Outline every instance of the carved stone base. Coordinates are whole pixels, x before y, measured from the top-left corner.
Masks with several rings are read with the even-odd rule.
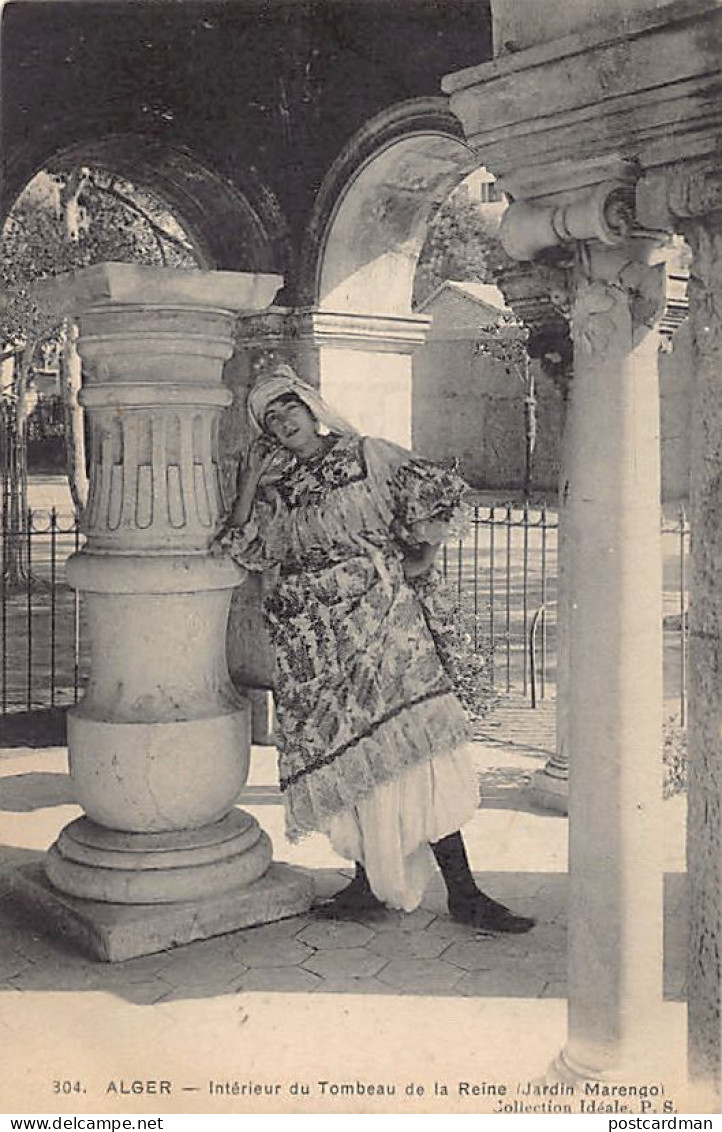
[[[622,1086],[642,1081],[652,1082],[676,1080],[677,1074],[673,1073],[668,1051],[662,1049],[655,1051],[649,1048],[625,1049],[607,1050],[609,1061],[606,1067],[588,1065],[578,1060],[565,1047],[557,1056],[549,1067],[545,1078],[547,1082],[559,1082],[573,1087],[578,1095],[599,1096],[593,1086],[615,1085]],[[639,1101],[633,1101],[630,1111],[638,1111]],[[659,1098],[652,1097],[650,1102],[652,1106],[659,1103]]]
[[[84,817],[73,822],[63,830],[45,858],[45,872],[52,885],[67,895],[100,902],[127,904],[163,904],[221,895],[229,890],[248,886],[263,876],[272,860],[271,841],[253,817],[242,810],[233,809],[219,821],[199,828],[165,833],[128,833],[105,828]]]
[[[536,806],[563,815],[568,815],[568,776],[550,773],[549,768],[546,767],[534,773],[530,787],[531,799]]]
[[[287,865],[273,863],[261,879],[250,885],[229,890],[219,896],[172,904],[110,904],[76,898],[59,892],[50,885],[42,865],[35,864],[19,870],[13,876],[13,891],[30,914],[51,934],[67,939],[101,961],[116,962],[173,948],[199,940],[302,914],[308,910],[313,898],[313,881],[308,875]]]

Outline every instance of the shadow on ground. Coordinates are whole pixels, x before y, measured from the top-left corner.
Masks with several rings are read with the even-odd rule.
[[[478,878],[488,891],[507,898],[520,911],[531,911],[539,901],[547,902],[537,928],[527,936],[483,936],[447,918],[441,885],[432,885],[425,906],[410,914],[388,912],[372,922],[331,922],[311,914],[194,943],[174,950],[114,964],[99,963],[76,950],[67,940],[48,937],[11,890],[0,901],[0,990],[109,993],[137,1005],[255,992],[282,993],[536,997],[563,995],[565,938],[564,911],[565,877],[546,874],[491,874]],[[319,898],[327,898],[348,881],[340,870],[312,870]],[[0,858],[0,868],[36,861],[39,855],[4,849]]]
[[[31,772],[24,774],[7,776],[0,780],[0,811],[26,813],[41,809],[73,804],[75,800],[70,777],[66,774],[51,772]]]
[[[56,708],[48,708],[31,711],[8,713],[0,718],[0,746],[8,749],[65,746],[67,741],[66,709]]]
[[[101,963],[82,954],[67,940],[48,937],[7,885],[13,868],[38,861],[40,854],[4,846],[0,854],[0,990],[108,993],[132,1004],[148,1006],[160,1003],[257,992],[288,993],[461,996],[470,997],[563,998],[566,994],[566,874],[514,873],[477,874],[482,888],[520,912],[539,917],[533,932],[518,936],[484,936],[448,919],[441,882],[433,882],[422,907],[410,914],[390,912],[370,922],[328,922],[313,913],[115,964]],[[682,1000],[685,944],[680,927],[685,898],[683,875],[669,874],[665,881],[666,922],[665,998]],[[331,896],[348,878],[338,869],[312,870],[319,898]]]
[[[482,809],[492,809],[509,810],[534,814],[555,820],[566,819],[565,815],[539,807],[535,802],[531,789],[533,771],[524,767],[505,765],[485,768],[477,774],[479,785]]]

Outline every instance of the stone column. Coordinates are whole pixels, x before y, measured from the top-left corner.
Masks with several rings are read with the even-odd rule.
[[[657,1051],[649,1049],[649,1034],[662,1004],[662,865],[659,835],[662,803],[661,750],[662,659],[659,410],[657,360],[658,341],[654,326],[663,309],[664,265],[650,266],[656,244],[641,237],[616,248],[582,245],[572,315],[576,364],[569,408],[567,452],[569,483],[565,536],[569,563],[568,614],[567,726],[570,751],[569,778],[570,842],[568,1042],[559,1062],[564,1072],[578,1078],[633,1077]]]
[[[575,361],[564,438],[563,594],[566,631],[563,738],[568,739],[570,836],[569,893],[568,1040],[554,1071],[570,1081],[636,1078],[657,1051],[649,1049],[649,1032],[662,1005],[662,863],[659,847],[662,795],[660,751],[662,688],[659,405],[656,326],[664,310],[665,268],[658,241],[632,225],[629,171],[618,162],[613,176],[582,192],[566,193],[563,204],[517,202],[508,209],[501,235],[508,253],[525,260],[554,245],[571,251],[571,322]]]
[[[571,610],[569,597],[571,592],[569,549],[567,537],[568,509],[570,481],[566,466],[568,460],[567,443],[562,443],[562,467],[560,472],[557,511],[557,585],[555,749],[543,767],[532,775],[531,796],[534,803],[544,809],[563,815],[568,814],[569,796],[569,748],[568,725],[569,703],[569,629]]]
[[[696,678],[691,684],[688,702],[688,725],[690,757],[688,780],[688,846],[687,863],[692,916],[688,960],[689,1064],[692,1077],[711,1084],[718,1098],[720,1089],[720,1012],[722,916],[722,819],[722,575],[722,210],[701,223],[686,226],[686,235],[694,250],[694,279],[689,300],[697,367],[692,415],[691,522],[693,531],[690,597],[690,662]]]
[[[83,593],[91,646],[91,674],[83,699],[68,715],[69,761],[75,795],[86,814],[64,829],[45,860],[46,882],[34,875],[27,883],[51,920],[68,924],[104,959],[122,959],[304,911],[311,902],[311,882],[287,867],[271,864],[271,841],[250,815],[234,806],[247,778],[250,743],[250,711],[230,682],[225,653],[225,630],[231,593],[245,575],[228,559],[207,554],[222,510],[216,434],[218,413],[232,398],[221,382],[222,366],[232,353],[232,330],[237,310],[266,306],[278,287],[278,277],[159,269],[109,263],[61,278],[51,287],[80,317],[79,349],[88,377],[81,396],[90,421],[90,491],[84,518],[87,545],[68,562],[69,582]]]
[[[696,366],[692,415],[690,520],[692,532],[689,612],[690,664],[696,678],[690,684],[688,703],[689,768],[688,773],[687,865],[691,914],[688,953],[688,1033],[689,1067],[692,1078],[709,1086],[719,1105],[722,1025],[720,1015],[722,979],[722,712],[722,210],[682,227],[694,253],[690,307]]]
[[[646,230],[684,231],[696,252],[689,299],[698,359],[692,468],[693,522],[690,621],[694,633],[690,679],[688,863],[690,870],[691,907],[688,997],[689,1067],[695,1086],[692,1112],[717,1110],[697,1082],[701,1081],[719,1093],[720,1021],[720,765],[720,539],[719,318],[720,300],[719,217],[722,207],[719,155],[722,142],[722,8],[713,0],[682,0],[668,5],[649,0],[624,0],[624,19],[601,13],[595,0],[585,0],[562,14],[547,0],[530,20],[527,3],[504,0],[492,11],[500,57],[444,79],[444,89],[482,163],[497,176],[516,203],[537,216],[534,246],[524,257],[558,255],[565,241],[582,238],[573,204],[626,162],[635,186],[635,218]],[[605,1037],[591,1026],[585,1037],[583,1011],[591,1019],[611,979],[619,1023],[602,1007],[599,1014],[619,1040],[631,1037],[640,1000],[629,980],[641,946],[637,928],[625,938],[631,962],[609,950],[617,965],[594,991],[583,990],[583,935],[577,934],[571,984],[569,1061],[604,1060]],[[608,779],[606,760],[598,767],[597,804],[609,821],[607,838],[612,840],[610,871],[642,926],[657,918],[658,887],[653,877],[642,890],[631,887],[639,879],[629,855],[639,851],[647,861],[661,838],[651,822],[645,845],[628,831],[629,810],[616,817],[617,771]],[[618,705],[606,683],[599,687],[618,737],[628,733],[627,756],[630,771],[651,756],[630,723],[633,705],[625,693]],[[646,594],[622,587],[616,595],[626,603],[608,622],[607,631],[638,627],[642,609],[652,610]],[[571,914],[582,920],[591,945],[600,910],[597,898],[579,905],[583,886],[611,884],[596,871],[579,881]],[[591,801],[577,813],[573,786],[569,816],[579,862],[585,836],[591,846],[598,826],[583,830]],[[631,318],[634,359],[644,295],[624,284],[632,276],[624,268],[619,276]],[[589,292],[592,302],[618,298],[618,287],[594,261],[590,278],[606,284]],[[577,783],[578,740],[585,735],[581,717],[570,734],[570,770]],[[623,438],[609,434],[610,455],[603,467],[619,488],[621,471],[612,464]],[[626,659],[619,657],[619,675],[631,676],[641,693],[651,676],[645,668],[631,674]],[[570,698],[578,694],[578,645],[571,643]],[[591,321],[589,343],[593,348],[606,315],[602,306]],[[642,533],[629,529],[630,542],[621,562],[642,539]],[[571,577],[573,604],[583,582]],[[603,219],[610,198],[597,197]],[[611,326],[617,327],[616,302],[611,301]],[[654,1053],[654,1027],[648,1026],[650,1053]],[[663,1055],[666,1035],[659,1031],[658,1052]],[[587,961],[587,976],[594,980],[597,968]],[[643,652],[630,639],[631,656]]]
[[[687,975],[689,1072],[692,1082],[710,1096],[710,1112],[719,1108],[721,1059],[722,929],[722,669],[722,180],[717,159],[700,159],[649,172],[637,186],[638,208],[651,223],[683,233],[693,253],[688,294],[694,376],[692,390],[690,464],[691,573],[689,595],[690,682],[688,696],[687,859],[690,911]]]

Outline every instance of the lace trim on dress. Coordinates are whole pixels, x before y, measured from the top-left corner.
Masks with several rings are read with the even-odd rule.
[[[406,768],[468,740],[468,725],[465,712],[451,691],[403,707],[369,733],[358,737],[331,761],[316,766],[312,773],[287,782],[283,795],[285,804],[287,835],[293,842],[311,831],[327,831],[332,818],[352,806],[382,783],[393,780]]]

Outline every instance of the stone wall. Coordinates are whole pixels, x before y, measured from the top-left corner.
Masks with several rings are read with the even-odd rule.
[[[415,451],[437,461],[459,458],[461,472],[471,485],[478,488],[504,490],[518,487],[523,483],[525,458],[523,389],[518,379],[507,374],[503,363],[478,355],[473,338],[464,337],[453,340],[432,340],[415,355],[413,393],[413,446]],[[535,364],[538,402],[538,427],[532,485],[538,492],[557,493],[561,431],[563,426],[564,406],[560,392]]]
[[[469,300],[447,292],[426,312],[435,316],[427,343],[414,354],[412,407],[413,449],[437,462],[459,458],[462,473],[473,486],[485,490],[518,490],[524,479],[524,432],[523,387],[513,375],[507,375],[503,365],[476,352],[476,327],[449,325],[469,321]],[[660,352],[662,499],[670,502],[688,498],[691,361],[689,328],[685,322],[675,334],[668,349]],[[558,387],[536,366],[538,418],[532,485],[534,491],[550,495],[557,491],[565,403]]]

